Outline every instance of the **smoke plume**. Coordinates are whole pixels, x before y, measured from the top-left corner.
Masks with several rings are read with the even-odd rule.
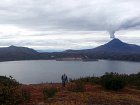
[[[110,38],[114,39],[112,38],[115,38],[115,34],[114,36],[115,31],[111,30],[110,32],[109,30]]]
[[[135,17],[131,18],[124,20],[126,21],[121,22],[118,26],[113,25],[115,26],[112,26],[112,28],[110,27],[109,31],[108,31],[110,35],[110,38],[115,38],[115,35],[114,35],[116,31],[124,30],[131,29],[137,29],[138,28],[139,30],[140,24],[140,16]],[[115,28],[114,29],[114,27],[115,27]]]

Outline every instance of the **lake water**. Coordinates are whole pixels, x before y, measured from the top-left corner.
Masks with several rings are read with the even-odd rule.
[[[51,82],[60,82],[61,80],[61,76],[64,72],[65,73],[67,74],[69,78],[75,78],[87,76],[92,76],[93,74],[96,76],[100,76],[104,74],[106,72],[114,72],[123,73],[127,74],[136,73],[140,72],[140,62],[134,62],[120,61],[116,61],[102,60],[89,62],[75,61],[62,61],[44,60],[35,60],[31,61],[16,61],[4,62],[0,62],[0,75],[4,75],[8,76],[10,75],[14,77],[15,79],[21,83],[25,83],[28,84],[32,83]]]

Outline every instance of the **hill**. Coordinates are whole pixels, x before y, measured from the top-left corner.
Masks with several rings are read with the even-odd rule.
[[[65,53],[67,56],[69,53],[69,57],[71,55],[75,56],[76,55],[83,56],[81,57],[87,56],[88,58],[97,59],[105,59],[120,60],[125,60],[140,61],[140,46],[134,44],[130,44],[123,42],[120,40],[116,38],[115,38],[109,42],[105,44],[92,49],[76,50],[67,50],[62,53]]]
[[[23,60],[47,60],[52,59],[57,60],[55,59],[72,58],[80,58],[87,61],[89,60],[90,61],[97,59],[101,59],[118,60],[136,61],[140,61],[140,46],[134,44],[130,44],[123,42],[120,40],[115,38],[109,42],[95,48],[90,49],[76,50],[68,50],[61,52],[38,52],[33,49],[28,48],[24,47],[19,47],[13,46],[0,48],[0,61],[6,61]]]
[[[23,47],[10,46],[8,47],[4,47],[0,48],[0,61],[7,61],[22,60],[26,60],[37,59],[38,57],[39,52],[38,54],[38,52],[34,50],[29,48]]]
[[[94,51],[98,51],[111,52],[126,53],[135,53],[139,54],[140,52],[140,46],[132,44],[128,44],[124,42],[121,41],[121,40],[114,38],[116,39],[114,39],[107,43],[94,49]]]
[[[112,52],[113,54],[113,52],[118,53],[131,53],[140,54],[140,46],[133,44],[128,44],[124,42],[123,42],[120,40],[116,38],[115,38],[109,42],[105,44],[92,49],[77,50],[67,50],[63,52],[72,53],[78,53],[82,52],[86,53],[99,52],[108,52],[108,53]]]

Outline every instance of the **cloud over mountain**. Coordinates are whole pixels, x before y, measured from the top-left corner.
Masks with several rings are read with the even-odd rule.
[[[140,28],[140,9],[139,4],[140,6],[140,0],[1,0],[0,5],[0,24],[2,28],[4,24],[5,25],[9,25],[13,27],[18,27],[17,29],[15,28],[11,30],[15,30],[14,31],[7,33],[6,34],[7,30],[11,29],[10,27],[6,28],[5,31],[1,29],[0,31],[1,35],[4,35],[4,39],[6,37],[11,37],[12,33],[14,37],[16,36],[21,37],[26,35],[26,37],[35,36],[42,36],[46,37],[49,35],[55,34],[56,35],[61,34],[61,37],[63,37],[63,31],[71,32],[76,33],[76,31],[81,31],[80,34],[81,34],[86,31],[90,33],[92,31],[107,31],[110,33],[105,33],[104,35],[110,34],[113,38],[115,32],[117,31],[126,30],[139,30]],[[29,41],[27,40],[26,39],[25,43]],[[95,34],[90,34],[93,35]]]

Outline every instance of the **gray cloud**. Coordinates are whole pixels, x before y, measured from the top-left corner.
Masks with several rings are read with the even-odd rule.
[[[111,37],[115,37],[114,32],[116,36],[116,31],[125,30],[139,30],[140,28],[140,0],[1,0],[0,5],[0,24],[3,25],[8,24],[25,29],[32,31],[32,35],[29,35],[30,37],[33,36],[44,36],[46,37],[50,35],[62,35],[63,38],[64,33],[62,32],[67,31],[71,32],[71,35],[77,33],[75,32],[81,31],[81,32],[77,34],[85,34],[90,32],[93,36],[92,31],[108,31],[108,33]],[[29,34],[27,33],[23,33],[19,32],[15,33],[11,36],[9,31],[9,34],[1,36],[1,38],[10,38],[20,36],[22,36],[22,34]],[[28,37],[25,41],[24,43],[28,42]],[[40,46],[40,44],[36,43],[37,45]],[[44,44],[46,44],[45,40],[44,42],[43,40]],[[28,36],[28,35],[26,35],[27,38]],[[33,41],[30,42],[34,43]]]
[[[90,1],[84,0],[55,0],[49,1],[51,0],[2,0],[0,4],[0,12],[1,16],[0,19],[1,19],[0,23],[7,24],[12,23],[10,24],[15,24],[23,26],[25,25],[25,26],[41,28],[43,27],[68,29],[77,30],[110,30],[113,28],[114,30],[124,28],[128,28],[131,26],[135,27],[135,26],[139,25],[140,10],[139,5],[140,5],[140,1],[138,0],[108,0],[93,0],[95,1],[88,0]]]

